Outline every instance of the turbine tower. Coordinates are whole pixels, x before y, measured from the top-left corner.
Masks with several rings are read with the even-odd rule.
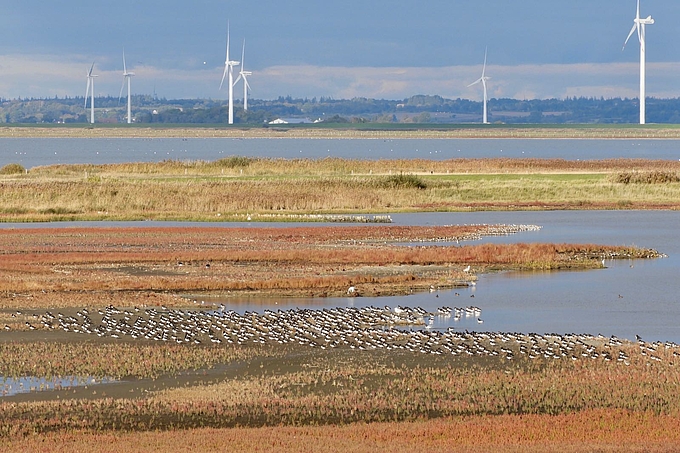
[[[245,71],[244,68],[245,44],[245,40],[244,38],[243,45],[242,58],[240,63],[241,65],[241,69],[238,77],[234,83],[235,86],[242,78],[244,83],[244,95],[243,99],[244,105],[244,111],[247,111],[247,98],[248,92],[250,88],[247,78],[248,76],[252,75],[252,71]]]
[[[124,78],[119,95],[119,104],[126,81],[127,83],[127,123],[130,124],[132,123],[131,114],[131,77],[135,75],[133,72],[128,72],[126,66],[125,53],[123,49],[123,62],[124,70],[123,74]]]
[[[487,59],[487,53],[488,47],[485,51],[484,63],[481,77],[474,82],[467,86],[470,87],[481,82],[483,89],[483,124],[488,124],[487,115],[487,86],[486,82],[491,78],[485,75],[485,71]]]
[[[86,91],[84,108],[87,109],[87,99],[88,95],[91,95],[90,110],[90,123],[94,124],[95,120],[94,119],[94,78],[98,76],[92,74],[94,65],[94,61],[90,69],[87,73],[87,84]]]
[[[220,91],[224,83],[225,78],[228,73],[228,88],[229,92],[228,99],[229,104],[228,124],[233,124],[234,120],[233,115],[233,111],[234,105],[233,100],[233,89],[234,85],[233,74],[233,67],[239,65],[239,61],[231,61],[229,57],[230,38],[229,33],[229,25],[228,23],[227,38],[227,43],[226,54],[225,67],[220,86]]]
[[[628,41],[637,29],[637,32],[640,45],[640,124],[642,125],[646,123],[645,101],[646,101],[646,84],[645,80],[646,68],[646,41],[645,37],[646,33],[646,25],[654,24],[654,20],[652,19],[651,15],[643,19],[640,18],[640,0],[637,0],[637,9],[636,16],[634,20],[634,24],[625,42],[622,50],[624,49]]]

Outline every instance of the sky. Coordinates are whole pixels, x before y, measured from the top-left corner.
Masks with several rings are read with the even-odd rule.
[[[635,34],[623,51],[622,46],[634,22],[636,0],[344,0],[340,1],[284,0],[233,1],[229,0],[69,0],[65,1],[25,0],[6,2],[0,14],[0,98],[85,96],[87,70],[95,62],[96,95],[118,96],[123,82],[122,54],[125,49],[128,70],[133,71],[132,94],[156,94],[169,99],[186,98],[227,99],[227,89],[219,90],[225,60],[227,24],[230,30],[230,59],[240,60],[245,39],[245,70],[250,71],[251,98],[274,99],[280,96],[307,97],[403,99],[420,94],[481,100],[481,85],[467,86],[480,77],[486,48],[488,52],[487,70],[489,97],[527,99],[578,97],[637,97],[639,93],[639,43]],[[656,24],[647,26],[647,96],[663,98],[680,97],[680,0],[641,0],[641,16],[653,16]],[[235,86],[236,97],[242,97],[243,87]]]

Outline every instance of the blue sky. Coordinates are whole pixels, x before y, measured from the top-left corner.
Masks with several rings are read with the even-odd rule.
[[[388,1],[384,0],[328,2],[305,0],[263,0],[255,1],[173,0],[65,1],[23,0],[4,7],[0,19],[0,97],[84,96],[86,70],[94,60],[98,95],[118,95],[122,81],[122,51],[125,47],[128,66],[136,73],[131,90],[142,95],[155,91],[166,98],[226,98],[226,91],[217,91],[223,70],[227,20],[231,28],[231,53],[240,60],[242,41],[246,38],[246,69],[253,72],[250,81],[253,97],[267,99],[280,96],[345,98],[357,96],[400,99],[417,94],[437,94],[450,98],[481,98],[479,86],[466,87],[480,75],[484,49],[488,46],[489,93],[491,97],[539,98],[574,96],[637,97],[639,46],[633,39],[622,53],[621,48],[635,16],[635,0],[470,0]],[[680,0],[642,0],[642,16],[652,15],[657,23],[647,27],[647,91],[649,96],[680,97],[680,26]]]

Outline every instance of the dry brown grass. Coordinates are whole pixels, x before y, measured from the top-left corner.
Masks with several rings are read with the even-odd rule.
[[[304,175],[325,176],[412,174],[484,174],[525,173],[609,173],[619,171],[680,171],[680,162],[671,160],[625,159],[580,160],[525,158],[466,158],[443,160],[411,159],[395,159],[361,160],[337,158],[307,159],[251,158],[234,156],[212,161],[183,161],[169,160],[158,162],[140,162],[109,164],[60,164],[31,168],[30,175],[34,178],[92,177],[159,176],[167,175],[180,176],[300,176]]]
[[[676,347],[666,352],[659,346],[660,362],[652,361],[635,343],[620,347],[630,355],[630,365],[587,358],[579,361],[539,359],[535,362],[508,363],[503,357],[485,361],[404,353],[374,353],[363,351],[313,352],[295,349],[273,361],[256,359],[230,379],[192,388],[167,390],[136,399],[93,399],[0,404],[0,444],[10,448],[48,440],[76,447],[75,443],[89,445],[95,451],[108,446],[97,444],[110,431],[119,432],[122,439],[142,441],[150,436],[165,444],[180,433],[190,439],[196,433],[222,433],[233,447],[260,446],[274,430],[292,434],[277,440],[291,448],[304,445],[312,451],[324,451],[338,446],[360,448],[362,440],[374,448],[389,441],[408,449],[418,443],[425,449],[478,448],[481,452],[499,448],[566,451],[607,446],[649,447],[651,442],[660,451],[671,451],[680,439],[677,427],[680,408],[676,393],[678,378]],[[250,435],[243,444],[234,444],[233,434]],[[112,354],[112,362],[120,362],[126,355]],[[179,428],[191,428],[199,431],[173,431]],[[229,428],[204,431],[202,427]],[[164,434],[143,431],[169,430]],[[198,354],[200,348],[185,347]],[[180,363],[193,352],[185,353]],[[320,433],[335,433],[327,438]]]
[[[568,452],[601,451],[663,453],[677,451],[680,445],[678,426],[680,419],[672,416],[660,416],[619,411],[596,410],[557,416],[533,415],[514,415],[487,417],[446,418],[405,423],[360,423],[343,426],[267,427],[259,428],[203,429],[134,433],[93,433],[73,432],[65,434],[54,434],[0,442],[0,451],[44,451],[90,453],[203,451],[208,452],[238,451],[313,452],[340,452],[370,453],[381,451],[411,453],[415,451],[440,452]]]
[[[349,213],[493,209],[677,209],[680,205],[680,184],[668,178],[661,184],[628,184],[609,175],[626,173],[676,175],[680,172],[680,161],[636,160],[569,161],[558,159],[458,159],[446,161],[409,160],[364,161],[339,159],[256,159],[233,157],[214,162],[183,162],[175,161],[103,165],[61,165],[31,169],[26,175],[0,176],[0,221],[173,219],[210,221],[243,220],[249,216],[256,220],[273,219],[312,213]]]

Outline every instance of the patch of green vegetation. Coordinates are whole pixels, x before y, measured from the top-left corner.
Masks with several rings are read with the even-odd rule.
[[[21,164],[16,163],[12,163],[6,165],[1,168],[0,169],[0,174],[5,175],[25,174],[26,170]]]
[[[376,181],[376,185],[381,188],[388,189],[409,189],[413,188],[418,189],[424,189],[428,187],[425,181],[419,177],[414,175],[400,173],[400,174],[385,176],[380,178]]]
[[[0,210],[0,213],[5,214],[16,215],[21,214],[25,214],[29,212],[28,209],[15,207],[8,207]]]
[[[244,168],[249,166],[258,159],[248,157],[240,156],[230,156],[225,158],[220,159],[211,164],[212,166],[220,168],[231,168],[229,169],[238,168]]]
[[[73,215],[78,214],[81,212],[74,210],[72,210],[67,208],[59,207],[55,207],[53,208],[48,208],[42,209],[38,211],[40,214],[61,215]]]
[[[644,172],[621,172],[613,175],[612,179],[614,183],[631,184],[658,184],[675,183],[680,182],[680,177],[676,172],[660,171],[648,171]]]

